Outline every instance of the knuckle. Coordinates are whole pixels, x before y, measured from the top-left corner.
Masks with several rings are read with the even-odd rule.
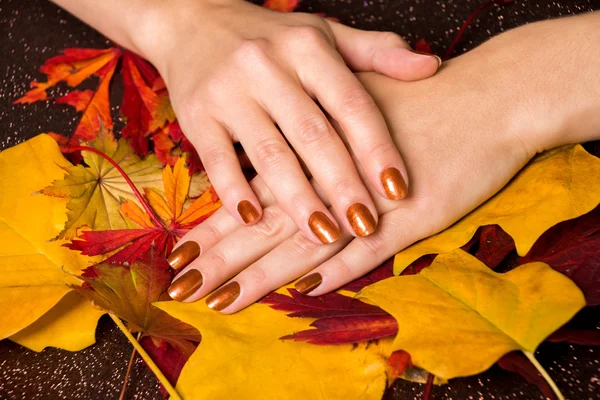
[[[317,114],[310,114],[299,119],[296,124],[296,131],[298,132],[298,136],[301,142],[305,145],[312,145],[317,143],[321,143],[324,139],[330,138],[331,132],[329,125],[324,116]]]
[[[252,190],[263,207],[268,206],[274,202],[274,199],[272,193],[262,179],[258,176],[250,181],[250,186]]]
[[[255,287],[259,288],[263,287],[268,280],[268,274],[262,266],[255,265],[246,271],[245,270],[244,279],[252,283]]]
[[[260,163],[261,163],[266,167],[272,167],[279,164],[288,151],[288,147],[286,143],[279,139],[273,138],[264,138],[256,142],[256,156]]]
[[[298,233],[292,237],[291,244],[291,252],[300,257],[305,258],[312,257],[320,246],[320,245],[310,240],[307,236],[302,233]]]
[[[398,151],[395,145],[391,141],[385,141],[384,143],[380,143],[373,146],[368,152],[369,156],[375,159],[384,159],[391,154],[399,152]]]
[[[349,265],[345,260],[341,258],[338,258],[333,261],[332,260],[333,264],[331,267],[333,270],[333,276],[342,277],[344,280],[349,278],[352,277],[352,270]]]
[[[397,34],[393,32],[386,31],[384,32],[380,32],[380,36],[379,40],[380,42],[384,42],[388,44],[405,44],[405,41]]]
[[[218,147],[212,147],[207,151],[202,153],[202,161],[204,165],[208,168],[218,168],[224,165],[232,163],[237,161],[236,157],[228,151],[222,148]]]
[[[239,62],[244,66],[251,65],[261,64],[267,61],[268,59],[267,42],[263,39],[250,39],[248,40],[244,40],[238,48],[236,52],[237,60]]]
[[[352,179],[345,177],[338,177],[331,180],[329,184],[331,189],[336,193],[342,193],[346,194],[355,192],[355,186]]]
[[[203,268],[203,271],[211,271],[211,273],[222,277],[227,266],[227,260],[224,254],[219,251],[214,250],[209,252],[204,256],[202,264]]]
[[[295,27],[289,29],[289,39],[293,44],[302,48],[311,49],[320,46],[324,43],[324,35],[319,29],[308,25],[303,26],[299,26]]]
[[[224,235],[220,229],[215,224],[210,222],[211,221],[207,221],[202,225],[201,225],[205,230],[206,234],[210,239],[211,243],[216,243],[220,241],[224,238]]]
[[[275,237],[279,236],[282,232],[284,228],[286,221],[285,222],[286,217],[282,211],[274,208],[268,208],[263,210],[263,216],[259,222],[252,226],[252,228],[259,236],[264,237]]]
[[[342,100],[340,106],[340,114],[344,116],[353,116],[373,113],[376,109],[376,107],[373,98],[361,87],[354,87],[356,88],[347,89],[342,92]]]
[[[362,238],[360,242],[363,248],[363,252],[377,259],[380,258],[382,249],[384,244],[384,236],[379,233],[377,233],[364,238]]]

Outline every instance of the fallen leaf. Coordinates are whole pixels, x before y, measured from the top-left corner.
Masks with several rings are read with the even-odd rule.
[[[274,11],[285,12],[292,12],[298,7],[299,0],[266,0],[262,7],[270,9]]]
[[[408,369],[406,368],[413,367],[411,359],[410,354],[403,350],[397,350],[392,353],[387,362],[387,369],[388,387]]]
[[[175,385],[185,364],[190,357],[184,355],[172,346],[166,342],[161,343],[158,347],[150,337],[145,337],[140,340],[141,345],[158,367],[172,385]],[[161,391],[164,397],[168,397],[168,395],[161,384]]]
[[[497,224],[514,239],[518,255],[525,255],[544,232],[559,222],[578,217],[590,211],[598,205],[600,198],[600,160],[586,152],[579,144],[575,146],[564,146],[544,153],[535,158],[513,178],[511,182],[497,194],[446,230],[414,244],[396,255],[394,265],[394,273],[398,274],[413,261],[425,254],[437,254],[453,251],[468,242],[480,226]]]
[[[72,275],[77,274],[93,260],[79,255],[62,246],[62,241],[48,241],[59,232],[66,219],[65,213],[66,199],[43,196],[34,192],[60,177],[71,164],[64,159],[55,141],[47,135],[39,135],[34,138],[0,153],[0,233],[0,307],[3,311],[0,315],[0,339],[12,337],[37,321],[48,327],[60,326],[59,312],[40,320],[40,318],[58,304],[71,290],[68,286],[80,282]],[[95,333],[95,324],[91,324],[88,318],[72,320],[70,331],[61,331],[65,336],[55,337],[58,332],[39,332],[34,339],[26,330],[21,337],[30,337],[31,341],[24,339],[23,344],[30,345],[37,351],[47,345],[68,345],[73,349],[86,346]],[[89,314],[92,319],[98,315]]]
[[[187,156],[188,166],[190,175],[194,174],[198,171],[204,171],[204,167],[201,161],[197,152],[189,140],[185,136],[178,123],[174,123],[169,125],[169,135],[173,141],[178,142],[182,152],[184,152]]]
[[[184,210],[189,191],[191,187],[191,179],[185,166],[185,160],[181,157],[173,168],[166,166],[162,172],[163,184],[165,192],[150,188],[144,188],[145,196],[149,205],[157,217],[153,218],[143,211],[137,204],[130,200],[124,201],[120,208],[121,214],[126,216],[131,223],[139,228],[133,229],[99,230],[82,232],[78,239],[72,240],[69,249],[81,251],[84,255],[105,255],[115,251],[106,261],[113,263],[132,263],[145,255],[153,245],[164,256],[169,254],[176,242],[194,227],[206,219],[220,207],[221,203],[215,195],[212,189],[206,190],[204,194],[196,199]]]
[[[225,315],[209,309],[203,301],[192,303],[164,302],[155,305],[171,315],[194,326],[202,332],[202,343],[183,369],[176,388],[184,399],[211,399],[242,398],[247,400],[258,399],[309,399],[313,400],[350,399],[381,399],[386,383],[386,361],[389,354],[389,341],[382,340],[376,345],[362,345],[318,346],[290,341],[283,341],[279,338],[292,332],[304,330],[310,320],[288,317],[264,304],[255,304],[232,315]]]
[[[544,339],[567,321],[586,304],[583,295],[573,282],[543,263],[533,263],[522,266],[504,274],[497,274],[471,255],[461,250],[438,255],[432,265],[422,270],[420,274],[390,278],[363,289],[358,296],[388,312],[398,321],[398,333],[394,341],[393,350],[406,350],[411,356],[414,364],[444,379],[477,374],[487,369],[503,355],[514,350],[533,352]]]
[[[93,307],[88,300],[82,297],[74,291],[70,291],[52,308],[33,323],[9,338],[10,340],[37,352],[41,351],[47,347],[55,347],[71,351],[79,351],[95,343],[95,332],[98,321],[104,312]]]
[[[593,330],[573,329],[573,328],[562,327],[550,335],[547,339],[547,341],[552,342],[566,342],[574,344],[589,346],[600,346],[600,330],[597,329]]]
[[[432,50],[430,45],[425,39],[421,38],[416,43],[414,47],[414,50],[419,52],[431,54]]]
[[[309,325],[315,328],[296,332],[282,337],[281,339],[291,339],[319,345],[346,344],[365,342],[392,336],[397,332],[398,328],[396,321],[392,316],[378,307],[368,304],[356,299],[336,293],[331,293],[317,297],[313,297],[302,295],[294,289],[287,289],[292,297],[277,293],[271,293],[260,301],[276,310],[288,312],[288,317],[297,318],[318,318]]]
[[[556,270],[567,276],[576,283],[584,293],[588,305],[600,305],[600,206],[591,212],[576,219],[562,222],[546,231],[536,242],[527,255],[518,260],[518,264],[522,264],[537,261],[546,263]]]
[[[547,399],[556,400],[557,398],[552,389],[536,368],[521,352],[513,351],[501,357],[497,363],[500,368],[520,375],[530,383],[536,385]]]
[[[67,205],[67,221],[57,237],[61,239],[70,239],[77,236],[78,229],[85,226],[95,230],[108,229],[119,229],[128,227],[128,223],[119,210],[121,199],[127,199],[134,201],[135,197],[131,188],[121,174],[107,161],[100,156],[91,152],[83,151],[83,157],[87,166],[82,165],[68,166],[64,167],[66,174],[63,179],[57,179],[52,184],[43,189],[43,193],[48,196],[69,198]],[[115,161],[126,172],[129,177],[137,186],[150,187],[162,187],[161,170],[163,165],[153,156],[149,156],[142,161],[129,146],[126,140],[122,139],[117,142],[109,131],[102,129],[90,146],[104,153]]]
[[[143,258],[133,263],[128,267],[118,264],[100,263],[88,268],[82,276],[85,284],[75,289],[82,295],[92,301],[94,305],[113,314],[126,321],[128,328],[135,333],[140,332],[143,336],[151,338],[155,345],[160,347],[166,342],[184,356],[189,357],[201,339],[199,332],[191,326],[172,317],[168,314],[152,305],[156,301],[170,299],[166,291],[172,281],[172,274],[164,255],[151,248]]]
[[[345,290],[353,292],[358,292],[363,289],[363,288],[381,280],[394,276],[393,271],[393,257],[392,257],[370,272],[363,276],[347,284],[340,289]]]
[[[475,257],[477,258],[490,268],[495,269],[509,254],[515,250],[515,245],[513,240],[502,228],[497,225],[489,225],[481,228],[480,233],[478,250],[475,253]]]

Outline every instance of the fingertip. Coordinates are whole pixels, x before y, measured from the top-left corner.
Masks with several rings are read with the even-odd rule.
[[[389,48],[379,49],[374,56],[373,65],[376,71],[389,77],[405,81],[413,81],[427,78],[435,74],[443,62],[437,55],[419,52],[401,47],[393,47]]]
[[[251,225],[261,220],[262,214],[262,208],[260,207],[257,208],[251,201],[247,200],[242,200],[237,203],[236,210],[239,216],[245,225]]]

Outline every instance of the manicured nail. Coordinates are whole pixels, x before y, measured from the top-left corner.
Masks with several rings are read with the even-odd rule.
[[[182,301],[188,298],[197,291],[201,287],[203,283],[203,279],[202,275],[197,269],[191,269],[185,273],[178,279],[169,286],[168,291],[169,296],[174,300],[178,301]]]
[[[185,267],[194,260],[200,255],[201,249],[197,242],[191,241],[187,241],[177,248],[168,256],[167,260],[170,265],[175,271],[179,271]]]
[[[319,286],[322,282],[322,276],[318,273],[315,273],[308,275],[296,282],[295,286],[296,290],[302,294],[306,294],[310,292]]]
[[[384,170],[381,174],[380,178],[385,191],[388,198],[392,200],[399,200],[405,197],[407,193],[407,186],[400,172],[397,168],[390,167]]]
[[[357,236],[362,237],[368,236],[374,232],[377,224],[374,218],[367,207],[360,203],[355,203],[348,208],[347,213],[347,217],[353,230]]]
[[[311,230],[318,238],[323,244],[329,244],[334,242],[339,239],[340,235],[340,231],[328,217],[323,212],[317,211],[310,216],[308,223]]]
[[[236,300],[240,293],[240,284],[234,281],[225,285],[218,289],[209,296],[206,301],[208,307],[214,310],[219,311],[223,310],[230,305]]]
[[[255,207],[248,201],[244,200],[239,202],[237,206],[238,213],[239,213],[244,223],[248,224],[259,218],[259,214]]]
[[[431,57],[435,57],[438,63],[438,68],[441,66],[442,62],[441,58],[440,57],[436,55],[431,53],[414,50],[411,50],[412,52],[416,54],[423,55]]]

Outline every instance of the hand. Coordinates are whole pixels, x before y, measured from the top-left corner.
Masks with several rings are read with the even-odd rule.
[[[439,58],[413,53],[400,37],[391,33],[363,32],[308,14],[281,14],[240,1],[228,1],[215,4],[203,1],[165,4],[166,9],[158,11],[161,20],[151,24],[156,33],[143,29],[135,46],[155,64],[165,79],[177,116],[184,131],[197,150],[213,185],[228,211],[242,223],[255,224],[261,219],[261,205],[245,179],[231,143],[239,141],[261,177],[279,204],[305,235],[316,243],[332,243],[340,237],[340,226],[355,236],[367,236],[375,231],[378,216],[371,197],[383,196],[395,200],[403,198],[407,191],[407,175],[400,155],[393,143],[383,118],[372,99],[345,63],[355,70],[378,71],[398,79],[411,80],[424,78],[434,74],[439,65]],[[331,203],[329,210],[313,190],[294,151],[298,154]],[[355,161],[315,101],[342,125]],[[376,189],[369,195],[353,161],[361,165],[367,180]]]
[[[528,132],[529,110],[514,100],[520,93],[517,87],[499,86],[489,73],[496,65],[475,52],[450,62],[434,77],[425,81],[405,83],[372,74],[360,75],[362,82],[374,98],[389,123],[392,135],[406,162],[413,183],[410,195],[401,203],[373,196],[380,217],[378,231],[366,238],[353,238],[345,233],[336,243],[327,246],[313,243],[297,230],[292,220],[260,177],[254,179],[251,185],[265,208],[262,221],[250,227],[241,225],[223,208],[184,237],[170,259],[185,260],[186,249],[200,244],[203,253],[178,275],[169,290],[170,296],[179,301],[195,301],[205,296],[232,277],[231,281],[207,298],[208,306],[226,313],[232,313],[250,304],[275,289],[307,273],[296,285],[299,291],[313,295],[321,295],[363,275],[401,249],[448,226],[494,194],[536,153],[522,135]],[[314,182],[317,192],[328,206],[326,193]],[[376,190],[364,179],[365,184],[373,195]]]

